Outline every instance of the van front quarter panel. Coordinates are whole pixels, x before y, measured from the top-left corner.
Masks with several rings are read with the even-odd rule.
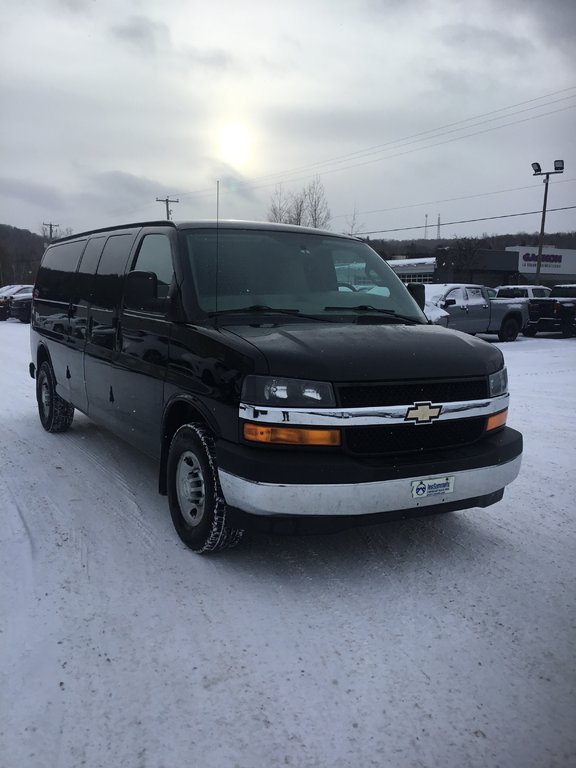
[[[197,553],[236,545],[244,528],[330,520],[347,525],[400,515],[420,515],[494,504],[519,472],[523,436],[506,425],[509,397],[503,355],[497,347],[463,333],[431,325],[395,273],[367,244],[355,238],[304,228],[260,222],[213,222],[144,222],[94,231],[57,241],[47,249],[39,270],[32,307],[31,342],[40,420],[47,431],[60,432],[70,428],[75,408],[159,461],[159,488],[166,493],[178,536]]]

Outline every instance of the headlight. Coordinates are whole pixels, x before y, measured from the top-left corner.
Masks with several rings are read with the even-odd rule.
[[[331,383],[279,377],[250,375],[245,378],[242,389],[242,402],[262,406],[268,405],[286,408],[291,407],[299,408],[312,406],[317,407],[330,407],[335,406],[335,398]]]
[[[489,393],[490,397],[495,397],[501,395],[506,394],[508,390],[508,384],[507,371],[506,367],[504,367],[489,377]]]

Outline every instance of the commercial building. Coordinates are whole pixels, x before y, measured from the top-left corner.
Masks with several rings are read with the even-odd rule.
[[[417,282],[434,283],[468,282],[490,286],[513,284],[535,283],[538,247],[511,246],[503,250],[494,250],[480,249],[467,255],[455,252],[449,248],[438,252],[435,256],[427,257],[389,260],[388,264],[405,283]],[[538,282],[544,285],[553,285],[561,283],[576,283],[576,250],[566,249],[545,246],[542,253],[540,276]]]
[[[553,246],[544,246],[542,251],[539,283],[546,285],[552,285],[564,283],[576,283],[576,249],[559,249]],[[538,248],[530,246],[510,246],[505,250],[518,252],[518,270],[523,280],[531,281],[535,279],[537,267]]]

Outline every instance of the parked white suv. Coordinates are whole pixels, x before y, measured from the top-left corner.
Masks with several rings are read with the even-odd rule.
[[[509,285],[507,286],[500,286],[496,287],[496,298],[526,298],[530,299],[535,298],[547,298],[551,292],[551,288],[539,285]]]

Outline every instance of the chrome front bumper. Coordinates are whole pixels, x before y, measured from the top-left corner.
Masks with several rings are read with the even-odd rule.
[[[510,461],[496,465],[456,472],[445,475],[430,475],[363,483],[318,485],[310,484],[273,484],[244,479],[226,471],[219,470],[220,483],[227,505],[254,515],[275,516],[347,516],[398,512],[477,499],[501,490],[518,476],[521,464],[521,455]]]

